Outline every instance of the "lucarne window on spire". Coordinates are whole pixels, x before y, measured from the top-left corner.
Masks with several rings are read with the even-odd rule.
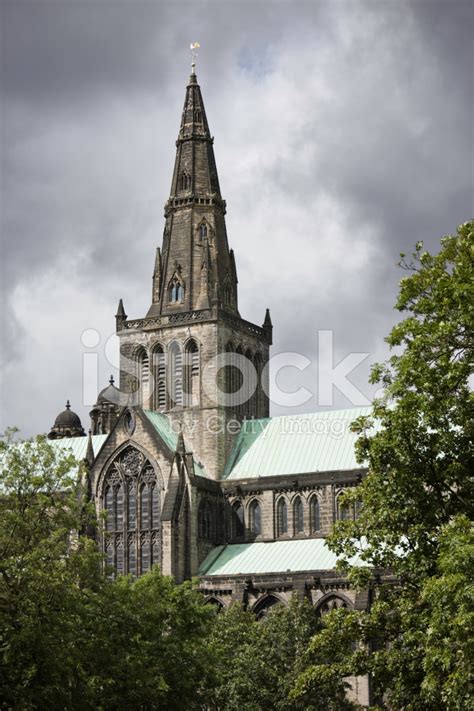
[[[179,189],[182,191],[190,190],[191,188],[191,176],[185,172],[183,172],[180,177],[179,184]]]

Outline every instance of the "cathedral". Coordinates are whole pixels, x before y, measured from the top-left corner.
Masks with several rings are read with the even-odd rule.
[[[353,517],[358,513],[340,504],[340,493],[357,485],[365,470],[356,462],[351,421],[369,411],[363,408],[269,417],[268,365],[273,329],[268,309],[259,326],[243,319],[239,311],[236,263],[226,232],[226,203],[221,195],[211,133],[194,67],[186,91],[178,137],[170,195],[165,205],[163,242],[155,254],[150,306],[143,318],[129,320],[121,298],[115,318],[120,347],[120,382],[116,385],[113,379],[100,393],[91,412],[91,429],[87,437],[78,416],[68,406],[56,419],[49,436],[55,446],[71,448],[77,459],[87,461],[88,490],[104,523],[97,536],[107,564],[119,574],[141,575],[155,565],[179,582],[194,577],[206,600],[222,609],[237,599],[261,618],[274,604],[286,604],[293,594],[307,598],[319,616],[336,607],[366,609],[368,594],[355,591],[335,568],[336,556],[325,546],[325,538],[336,519]],[[367,679],[352,679],[352,693],[363,705],[368,703]]]

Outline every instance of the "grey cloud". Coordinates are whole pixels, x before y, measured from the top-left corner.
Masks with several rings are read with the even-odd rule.
[[[162,207],[168,192],[188,64],[187,45],[196,38],[202,44],[198,72],[215,141],[221,184],[229,205],[228,235],[237,255],[242,315],[261,323],[266,305],[272,307],[276,349],[314,353],[317,328],[334,328],[337,360],[351,350],[366,350],[378,358],[382,350],[381,339],[397,316],[392,311],[399,275],[395,267],[398,253],[422,238],[435,250],[439,237],[472,215],[473,9],[471,2],[239,2],[77,2],[3,0],[2,12],[2,152],[1,156],[3,331],[4,374],[1,425],[19,424],[27,435],[48,428],[68,396],[87,424],[87,407],[81,407],[81,328],[96,327],[110,333],[118,297],[123,297],[128,314],[139,317],[148,307],[153,256],[163,230]],[[341,219],[314,224],[315,206],[327,196]],[[261,135],[267,155],[256,158]],[[101,362],[101,380],[107,381],[109,366]],[[305,385],[314,382],[314,371],[300,379]],[[362,384],[367,372],[363,367],[355,376]],[[302,106],[289,105],[290,92]],[[287,376],[288,384],[297,382],[294,373]],[[366,238],[371,247],[364,259]]]

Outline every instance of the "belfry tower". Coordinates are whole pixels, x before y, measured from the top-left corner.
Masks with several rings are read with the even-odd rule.
[[[162,248],[157,248],[152,283],[152,302],[145,318],[129,321],[121,299],[116,316],[117,333],[120,339],[121,364],[120,389],[130,394],[130,402],[146,409],[168,414],[173,423],[181,423],[186,446],[209,475],[216,479],[220,478],[240,421],[247,418],[268,416],[268,383],[264,382],[272,337],[272,326],[268,310],[262,327],[241,319],[238,308],[237,275],[233,251],[229,248],[225,222],[226,204],[221,195],[211,136],[201,93],[193,67],[186,93],[176,148],[176,156],[169,198],[165,205],[165,223]]]

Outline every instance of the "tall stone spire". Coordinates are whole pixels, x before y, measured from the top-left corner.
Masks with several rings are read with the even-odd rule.
[[[193,71],[188,82],[176,148],[176,155],[169,199],[165,206],[165,225],[162,252],[155,264],[153,299],[148,316],[170,315],[176,313],[197,311],[209,308],[208,294],[217,294],[218,307],[237,314],[237,280],[234,260],[229,250],[225,221],[226,204],[221,195],[211,136],[200,87]]]

